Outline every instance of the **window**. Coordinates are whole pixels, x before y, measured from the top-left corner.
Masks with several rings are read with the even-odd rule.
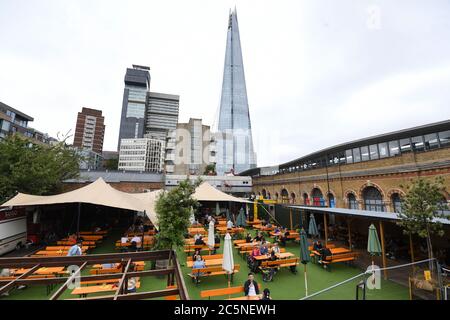
[[[411,145],[410,139],[408,138],[404,139],[401,139],[400,142],[400,150],[403,154],[403,152],[408,152],[412,150]]]
[[[423,137],[421,136],[417,136],[412,138],[411,137],[411,141],[412,149],[415,151],[424,151],[424,144]]]
[[[370,145],[369,148],[370,155],[370,159],[373,160],[379,159],[378,148],[379,147],[375,144],[376,145]]]
[[[428,134],[424,136],[424,140],[426,150],[435,149],[439,147],[438,141],[438,137],[436,133],[432,133],[434,134]]]
[[[358,203],[357,203],[355,195],[353,193],[349,193],[351,194],[348,194],[348,208],[351,209],[358,209]]]
[[[10,128],[10,122],[9,122],[5,120],[3,120],[1,124],[1,125],[0,129],[4,131],[9,132]]]
[[[392,204],[393,206],[394,212],[399,213],[401,213],[401,199],[398,193],[394,193],[391,197]]]
[[[446,130],[448,131],[440,132],[438,133],[439,137],[440,145],[442,146],[446,146],[450,144],[450,130]]]
[[[363,193],[365,210],[374,211],[380,211],[384,212],[385,210],[383,202],[381,192],[380,194],[379,190],[374,187],[368,187],[366,188],[365,188]]]
[[[366,161],[370,159],[369,156],[369,150],[367,146],[363,146],[362,148],[361,146],[361,159],[362,161]]]
[[[323,195],[319,188],[314,188],[312,192],[313,204],[315,206],[325,206],[325,200],[323,199]]]
[[[388,144],[386,142],[384,143],[379,143],[378,146],[379,154],[379,158],[384,158],[389,156],[388,148]]]
[[[361,160],[360,152],[359,148],[354,148],[353,151],[353,158],[354,156],[353,160],[355,163],[358,162],[362,161]]]
[[[353,163],[353,159],[352,150],[346,150],[345,152],[346,162],[349,163]]]
[[[389,144],[389,150],[390,156],[394,156],[400,154],[399,141],[395,140],[396,141],[390,141]]]
[[[335,208],[335,199],[333,195],[334,194],[329,193],[328,196],[328,202],[329,202],[328,204],[330,208]]]

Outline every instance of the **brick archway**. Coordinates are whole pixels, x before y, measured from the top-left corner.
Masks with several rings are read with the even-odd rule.
[[[369,182],[364,183],[360,188],[358,194],[359,200],[360,198],[362,202],[364,199],[364,194],[363,196],[364,190],[368,187],[373,187],[377,189],[380,193],[384,202],[385,201],[387,200],[386,194],[382,188],[378,185],[375,183],[369,181]]]
[[[357,192],[351,189],[349,189],[344,192],[344,199],[345,203],[348,203],[348,197],[351,193],[352,194],[355,196],[356,201],[360,201],[360,198]]]

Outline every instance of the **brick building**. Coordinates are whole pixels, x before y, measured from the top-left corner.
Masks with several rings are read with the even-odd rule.
[[[405,192],[404,186],[408,184],[413,179],[420,177],[431,179],[440,176],[444,178],[447,191],[450,184],[450,120],[441,122],[389,133],[354,141],[331,147],[274,167],[253,169],[245,171],[241,175],[250,175],[253,179],[253,192],[266,198],[275,199],[283,203],[291,203],[307,205],[369,210],[376,211],[398,212],[401,208],[401,199]],[[442,196],[442,202],[450,200],[448,191]]]
[[[102,115],[102,111],[83,107],[81,112],[78,113],[75,132],[74,141],[73,145],[80,149],[86,149],[91,150],[96,153],[100,155],[102,154],[104,137],[105,130],[104,119]]]

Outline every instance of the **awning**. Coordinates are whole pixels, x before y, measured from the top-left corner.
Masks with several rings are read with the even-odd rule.
[[[400,220],[397,213],[391,212],[384,212],[363,210],[342,208],[317,207],[315,206],[290,205],[285,205],[285,207],[295,209],[306,210],[314,212],[334,214],[365,218],[371,218],[377,220],[389,220],[396,221]],[[444,219],[436,219],[436,221],[446,225],[450,225],[450,220]]]
[[[129,210],[145,212],[153,224],[157,226],[158,222],[156,217],[155,206],[156,197],[162,190],[144,193],[127,193],[115,189],[105,182],[102,178],[98,178],[96,181],[84,187],[68,192],[56,195],[46,196],[38,196],[20,193],[13,198],[1,205],[6,207],[31,206],[50,205],[54,204],[75,203],[85,203],[110,207]]]
[[[207,182],[203,182],[197,187],[193,196],[196,200],[201,201],[212,201],[217,202],[222,201],[226,202],[228,201],[232,202],[247,203],[253,203],[253,202],[240,198],[232,196],[219,190],[212,186]]]

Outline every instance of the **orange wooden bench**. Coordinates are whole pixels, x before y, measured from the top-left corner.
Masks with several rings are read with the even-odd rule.
[[[200,298],[204,298],[208,297],[209,300],[211,297],[223,296],[240,293],[244,292],[244,286],[238,286],[240,287],[236,287],[222,288],[218,289],[204,290],[200,292]]]
[[[322,265],[327,266],[329,266],[334,263],[344,262],[345,263],[351,263],[355,260],[356,260],[358,254],[354,252],[349,252],[351,253],[334,254],[326,257],[325,261],[322,261]],[[332,268],[327,268],[328,272]]]
[[[213,267],[209,267],[198,269],[192,269],[191,273],[188,274],[197,285],[200,282],[198,281],[200,277],[206,277],[222,275],[227,275],[227,271],[223,270],[222,266],[211,266]],[[234,267],[233,273],[231,275],[231,282],[232,280],[232,275],[235,273],[239,272],[240,268],[240,264],[236,264]]]

